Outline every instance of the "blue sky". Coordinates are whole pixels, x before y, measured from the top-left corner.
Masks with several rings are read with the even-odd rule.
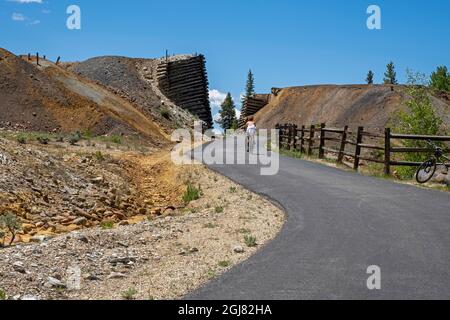
[[[170,53],[204,53],[207,58],[210,86],[215,103],[219,103],[225,92],[230,91],[237,100],[244,89],[247,71],[250,67],[255,74],[257,91],[264,93],[275,87],[314,84],[334,84],[363,83],[368,69],[375,71],[375,82],[381,82],[386,64],[392,59],[395,63],[400,81],[405,80],[405,69],[409,68],[429,74],[439,65],[450,65],[450,1],[444,0],[372,0],[318,0],[312,1],[290,0],[173,0],[169,1],[137,0],[0,0],[0,46],[17,53],[40,52],[54,59],[60,55],[65,60],[81,60],[100,55],[122,55],[136,57],[160,57],[168,49]],[[70,31],[66,27],[67,7],[73,4],[80,6],[82,14],[82,29]],[[366,27],[367,7],[372,4],[380,6],[382,14],[382,30],[370,30]]]

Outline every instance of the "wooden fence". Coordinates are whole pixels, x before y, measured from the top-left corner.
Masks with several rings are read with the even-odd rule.
[[[324,159],[327,153],[331,153],[337,155],[337,163],[341,164],[344,163],[344,158],[347,157],[353,160],[353,169],[357,171],[359,169],[361,161],[379,163],[384,165],[384,172],[387,176],[391,174],[391,166],[419,166],[422,164],[417,162],[397,161],[393,160],[393,155],[401,153],[432,153],[436,151],[431,148],[403,147],[394,147],[393,141],[403,140],[434,141],[446,142],[450,141],[450,136],[404,135],[406,134],[393,134],[390,128],[384,129],[384,132],[372,132],[368,131],[363,127],[358,127],[357,131],[352,132],[347,125],[343,128],[328,128],[325,123],[318,126],[313,125],[309,126],[299,126],[292,124],[285,124],[281,125],[277,125],[276,129],[280,130],[279,139],[280,149],[285,150],[294,151],[311,156],[316,149],[320,159]],[[366,155],[365,150],[379,153],[380,157],[375,157],[370,155]],[[347,150],[349,146],[353,147],[351,151]],[[377,144],[372,141],[383,141]],[[330,142],[335,147],[330,146]],[[450,166],[450,164],[442,164]]]

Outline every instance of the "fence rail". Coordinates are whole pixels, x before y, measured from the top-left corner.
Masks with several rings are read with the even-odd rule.
[[[331,153],[337,155],[337,162],[340,164],[344,163],[344,158],[347,157],[353,160],[353,169],[357,171],[362,161],[384,164],[384,174],[391,175],[391,166],[421,166],[419,162],[397,161],[393,160],[393,155],[401,153],[432,153],[435,151],[431,148],[407,147],[393,147],[393,141],[400,140],[432,141],[445,142],[450,142],[450,136],[406,135],[408,134],[393,134],[390,128],[385,128],[384,133],[370,132],[360,125],[356,132],[349,131],[349,125],[342,128],[327,128],[323,122],[319,127],[314,125],[300,127],[294,124],[280,124],[275,127],[280,130],[279,139],[280,148],[285,150],[294,151],[311,156],[314,150],[318,150],[320,160],[325,158],[327,153]],[[363,154],[364,150],[383,153],[383,158]],[[372,141],[367,143],[367,139],[382,139],[384,143],[376,144]],[[327,142],[334,142],[334,148],[328,145]],[[348,146],[352,146],[354,150],[348,152]],[[442,164],[445,165],[450,167],[450,164]]]

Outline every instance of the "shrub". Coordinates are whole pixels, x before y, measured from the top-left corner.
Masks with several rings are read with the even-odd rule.
[[[226,260],[227,261],[220,261],[218,264],[220,267],[225,268],[229,267],[231,264],[231,262]]]
[[[111,135],[111,142],[116,144],[120,144],[122,143],[122,139],[121,137],[117,135],[113,135],[112,137]]]
[[[131,288],[126,291],[122,293],[122,295],[123,299],[128,300],[134,300],[135,295],[138,293],[136,289],[132,288]]]
[[[36,139],[40,144],[47,145],[50,141],[49,137],[45,135],[38,135]]]
[[[80,132],[81,131],[77,131],[73,133],[69,136],[69,142],[71,145],[75,145],[81,140],[82,136]]]
[[[24,135],[18,135],[16,139],[19,144],[26,144],[27,141]]]
[[[112,221],[102,221],[100,225],[103,230],[109,230],[114,228],[114,222]]]
[[[399,132],[405,134],[428,135],[439,135],[443,121],[436,113],[434,109],[427,89],[425,86],[426,83],[424,74],[418,73],[413,73],[408,69],[408,84],[407,93],[410,99],[404,103],[408,109],[407,113],[402,111],[397,114],[398,122],[395,129]],[[415,162],[422,162],[427,160],[430,156],[425,153],[409,153],[404,156],[403,160]],[[412,167],[400,167],[397,172],[400,178],[409,179],[415,175],[416,168]],[[429,146],[426,141],[407,140],[403,142],[405,147],[411,147],[428,148]]]
[[[236,193],[237,192],[237,188],[235,187],[230,187],[229,192],[232,193]]]
[[[60,134],[56,136],[55,141],[59,143],[63,143],[64,141],[64,136]]]
[[[101,151],[97,151],[94,155],[96,159],[96,160],[101,162],[105,160],[105,158]]]
[[[5,291],[1,289],[0,290],[0,300],[6,300],[7,297]]]
[[[244,238],[245,243],[247,246],[248,247],[256,247],[257,245],[256,237],[255,237],[251,235],[245,235]]]
[[[11,239],[9,243],[9,245],[13,245],[12,244],[16,238],[17,232],[21,230],[21,222],[20,220],[15,214],[11,213],[7,213],[1,216],[0,217],[0,230],[4,230],[10,233],[11,235]],[[4,231],[2,231],[3,235],[2,237],[2,241],[1,245],[4,246],[4,242],[6,235]]]
[[[191,184],[188,184],[186,192],[183,194],[182,199],[185,204],[189,204],[192,201],[200,199],[201,194],[201,190],[200,187],[197,188]]]
[[[219,214],[224,212],[224,208],[221,206],[216,206],[215,209],[215,213]]]
[[[446,66],[439,66],[436,71],[432,73],[431,78],[430,85],[433,89],[443,91],[450,91],[450,73],[447,68]]]

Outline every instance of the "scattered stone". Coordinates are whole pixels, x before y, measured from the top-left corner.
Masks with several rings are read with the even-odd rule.
[[[47,286],[49,287],[63,289],[67,288],[66,284],[65,284],[60,280],[59,280],[56,278],[52,277],[48,277]]]
[[[16,272],[24,274],[26,273],[26,270],[23,263],[18,261],[13,264],[13,268]]]
[[[108,275],[107,279],[121,279],[126,278],[126,275],[122,273],[114,272],[113,272],[109,275]]]
[[[22,296],[20,300],[25,301],[38,301],[42,299],[38,296],[34,295],[25,295],[23,296]]]
[[[85,217],[80,217],[73,221],[73,224],[80,225],[86,225],[88,221]]]
[[[244,253],[245,251],[245,250],[242,246],[238,245],[239,246],[235,246],[233,249],[234,252],[240,254]]]

